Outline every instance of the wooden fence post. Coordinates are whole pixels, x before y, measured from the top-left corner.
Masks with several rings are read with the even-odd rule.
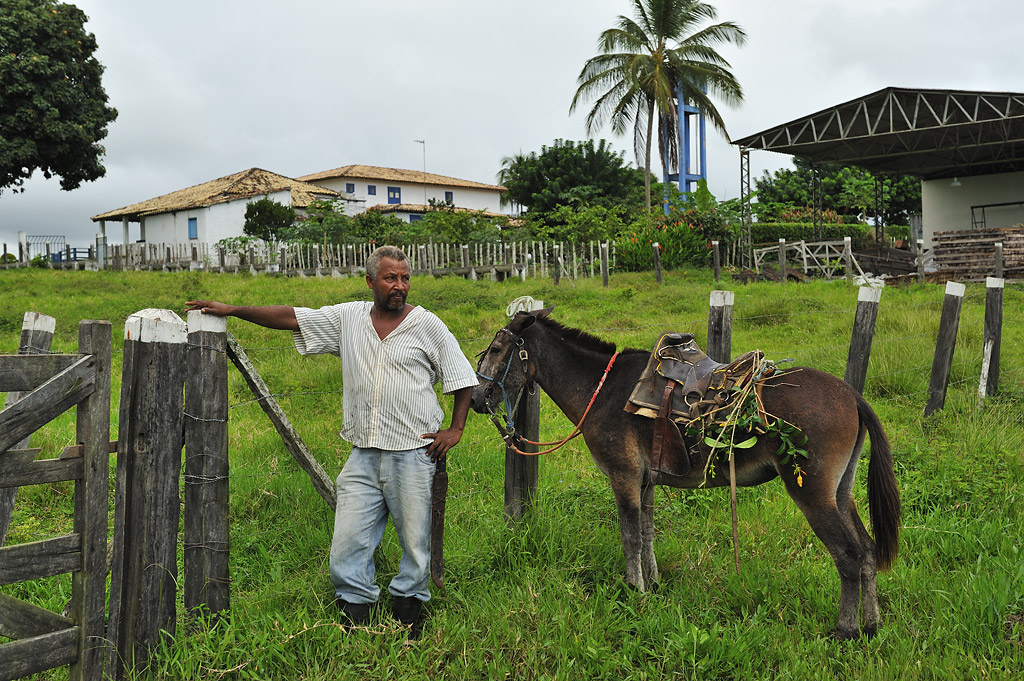
[[[989,277],[986,281],[986,300],[984,330],[984,354],[983,369],[979,387],[979,397],[983,399],[988,395],[996,394],[998,389],[1002,321],[1003,313],[1003,296],[1004,282],[1003,278]]]
[[[55,319],[44,314],[29,311],[24,314],[18,354],[49,354],[55,327]],[[17,487],[0,488],[0,546],[4,545],[9,530],[16,498]],[[7,393],[5,407],[9,407],[21,399],[21,393],[13,391]],[[28,449],[30,445],[30,435],[14,446],[14,449]]]
[[[845,373],[844,380],[856,389],[859,393],[863,393],[881,294],[881,289],[868,286],[861,286],[858,295],[858,301]]]
[[[184,605],[187,611],[203,608],[212,615],[230,609],[229,552],[229,506],[228,416],[226,319],[194,310],[187,314],[188,340],[185,392],[184,543]]]
[[[713,260],[713,265],[716,283],[720,281],[721,277],[721,263],[720,246],[718,240],[712,240]]]
[[[558,285],[560,280],[561,258],[558,244],[554,244],[552,248],[554,262],[553,281],[554,285]]]
[[[126,320],[119,430],[109,623],[108,638],[113,644],[109,669],[116,669],[120,679],[127,669],[144,670],[163,636],[162,631],[174,636],[176,623],[177,539],[180,511],[178,486],[181,463],[183,398],[187,330],[183,321],[171,310],[146,309],[132,315]]]
[[[994,245],[994,270],[993,277],[1001,279],[1003,278],[1003,268],[1004,264],[1003,255],[1003,242],[996,242]]]
[[[951,369],[965,286],[956,282],[947,282],[929,385],[929,398],[923,415],[927,416],[935,411],[943,408]]]
[[[779,238],[779,256],[780,278],[780,283],[785,283],[787,278],[786,244],[786,240],[783,238]]]
[[[662,284],[662,275],[660,259],[660,245],[657,241],[652,244],[652,254],[655,273],[657,283]]]
[[[600,244],[600,249],[601,267],[603,287],[607,288],[609,285],[609,273],[608,250],[608,245],[607,241]]]
[[[505,454],[505,479],[504,510],[506,518],[517,521],[528,511],[536,494],[539,475],[538,456],[522,455],[506,447]],[[524,386],[517,411],[514,416],[517,434],[524,438],[535,441],[539,439],[540,390],[535,384]],[[537,451],[536,446],[523,444],[524,451]]]
[[[730,291],[713,290],[710,295],[710,306],[708,324],[707,354],[713,360],[720,363],[727,363],[731,361],[731,327],[733,314],[734,292]]]
[[[853,265],[852,241],[851,237],[847,236],[844,239],[844,251],[843,255],[844,259],[844,265],[847,281],[852,283],[854,278]]]
[[[919,239],[916,241],[917,249],[917,257],[916,259],[917,275],[918,282],[923,282],[925,278],[924,253],[924,243],[923,239]]]
[[[506,446],[505,458],[504,513],[508,520],[517,521],[528,511],[536,494],[539,475],[539,457],[519,454]],[[520,437],[534,441],[539,441],[540,397],[539,387],[532,383],[524,387],[517,411],[513,416],[517,433]],[[521,302],[517,307],[510,308],[509,312],[514,315],[521,310],[528,311]],[[531,309],[541,309],[545,306],[543,300],[534,300]],[[523,444],[523,451],[537,451],[536,446]]]
[[[74,529],[81,541],[82,569],[74,573],[72,579],[72,618],[83,630],[80,653],[77,664],[72,664],[69,675],[71,679],[100,679],[111,649],[106,632],[106,597],[110,435],[110,395],[112,327],[109,322],[86,320],[79,323],[79,353],[93,355],[95,359],[95,388],[92,394],[78,404],[76,411],[76,442],[82,447],[83,469],[82,478],[75,481],[75,504]]]

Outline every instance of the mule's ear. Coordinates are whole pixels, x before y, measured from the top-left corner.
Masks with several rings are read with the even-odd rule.
[[[533,324],[537,320],[534,312],[520,311],[516,312],[510,321],[509,326],[515,333],[519,333]]]
[[[554,309],[553,305],[550,307],[539,310],[536,310],[531,313],[536,317],[541,318],[547,318]]]

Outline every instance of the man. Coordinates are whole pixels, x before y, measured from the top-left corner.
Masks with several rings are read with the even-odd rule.
[[[441,320],[423,308],[406,303],[410,285],[410,267],[404,252],[388,245],[375,250],[366,261],[366,283],[373,293],[373,302],[351,302],[314,309],[284,306],[234,306],[207,300],[188,301],[187,308],[221,316],[233,316],[268,328],[291,330],[297,350],[303,354],[333,353],[341,358],[343,374],[343,421],[341,435],[354,446],[336,484],[337,505],[330,557],[330,575],[341,612],[356,625],[368,622],[379,596],[373,559],[390,513],[403,551],[398,573],[389,584],[394,616],[411,628],[410,638],[419,635],[422,602],[429,601],[431,492],[435,466],[460,439],[465,426],[472,389],[478,382],[475,373],[452,334]],[[444,415],[432,387],[440,380],[445,393],[455,393],[451,425],[442,430]]]

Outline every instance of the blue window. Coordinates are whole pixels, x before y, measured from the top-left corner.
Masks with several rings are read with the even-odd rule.
[[[367,194],[373,196],[377,195],[376,194],[376,186],[374,185],[368,185],[367,188]]]
[[[401,187],[390,186],[387,188],[388,196],[388,204],[401,204]]]
[[[188,239],[198,239],[198,233],[197,218],[191,216],[188,220]]]
[[[453,191],[445,191],[444,196],[444,198],[445,202],[449,203],[453,203]]]
[[[409,222],[411,223],[422,220],[423,216],[418,214],[411,214],[409,217]]]
[[[346,190],[345,188],[346,193],[350,193],[351,194],[355,192],[355,184],[353,183],[346,183]]]

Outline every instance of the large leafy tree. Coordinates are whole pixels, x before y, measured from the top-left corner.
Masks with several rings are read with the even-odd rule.
[[[831,163],[819,164],[819,176],[822,192],[822,209],[865,220],[875,215],[875,179],[870,172],[862,168]],[[813,168],[811,162],[794,156],[794,168],[783,168],[770,173],[766,171],[755,180],[758,202],[754,207],[760,221],[780,219],[779,213],[794,207],[813,206],[812,190]],[[915,177],[899,175],[880,177],[885,194],[882,215],[885,224],[906,224],[910,214],[921,212],[921,181]]]
[[[116,119],[117,111],[107,105],[107,96],[101,84],[103,66],[92,56],[97,47],[95,36],[85,30],[86,15],[75,6],[50,0],[0,0],[0,190],[14,187],[16,192],[37,168],[48,178],[58,174],[62,190],[70,190],[104,175],[105,169],[100,160],[105,150],[99,143],[107,134],[107,125]]]
[[[523,206],[528,212],[547,213],[561,205],[577,207],[597,205],[607,207],[627,204],[635,200],[643,183],[640,172],[626,164],[621,153],[617,153],[602,139],[595,145],[593,141],[578,142],[556,139],[552,145],[542,147],[540,152],[521,153],[502,159],[502,167],[498,174],[498,180],[507,190],[502,197],[502,203]]]
[[[685,102],[701,110],[716,129],[725,133],[724,122],[711,97],[717,98],[728,104],[742,102],[742,90],[729,65],[716,49],[721,44],[743,45],[746,33],[733,21],[704,25],[718,17],[714,6],[695,0],[632,0],[633,17],[619,16],[617,25],[601,34],[598,45],[601,53],[586,62],[578,78],[579,86],[570,106],[570,113],[584,100],[595,99],[586,119],[587,135],[607,122],[616,134],[622,134],[632,127],[637,162],[645,168],[645,196],[648,210],[651,204],[650,175],[654,118],[657,113],[659,148],[663,159],[672,166],[678,161],[679,129],[678,95],[681,90]]]

